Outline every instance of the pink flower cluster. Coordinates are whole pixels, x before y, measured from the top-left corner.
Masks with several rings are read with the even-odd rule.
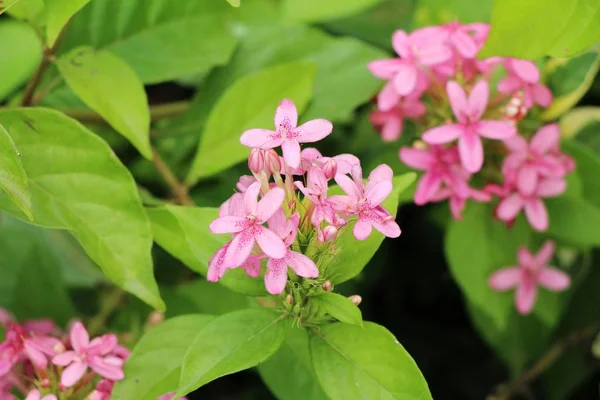
[[[232,239],[219,249],[210,260],[207,280],[218,281],[228,269],[242,267],[249,276],[256,277],[261,274],[262,261],[266,259],[265,286],[270,293],[278,294],[284,291],[288,278],[288,267],[297,275],[306,278],[317,278],[319,273],[318,263],[306,254],[308,249],[334,246],[336,239],[350,220],[357,220],[352,231],[358,240],[365,240],[374,228],[388,237],[400,236],[400,229],[393,216],[380,205],[391,194],[393,173],[388,165],[379,165],[364,184],[360,162],[355,156],[345,154],[327,158],[314,148],[301,149],[300,143],[311,143],[323,139],[332,132],[333,126],[329,121],[322,119],[312,120],[298,126],[298,113],[292,101],[285,99],[279,104],[275,114],[275,130],[251,129],[244,132],[240,140],[242,144],[252,148],[248,162],[252,175],[242,176],[237,185],[238,191],[219,208],[219,217],[209,225],[214,234],[232,234]],[[328,186],[332,178],[346,194],[329,195]],[[274,147],[282,147],[282,158],[274,151]]]
[[[34,320],[18,324],[7,311],[0,309],[0,324],[5,328],[5,340],[0,345],[0,400],[15,400],[14,393],[20,393],[27,400],[56,400],[66,398],[84,398],[90,400],[109,400],[114,383],[124,378],[123,366],[130,353],[126,348],[118,344],[116,335],[109,333],[90,340],[89,334],[81,322],[73,322],[68,335],[64,333],[50,320]],[[174,394],[168,394],[156,400],[171,400]]]
[[[454,218],[460,219],[467,200],[489,203],[495,196],[501,200],[496,210],[496,218],[511,223],[522,210],[533,228],[542,231],[548,229],[549,221],[543,199],[560,195],[566,188],[565,176],[574,169],[574,162],[559,150],[560,135],[556,124],[542,127],[534,134],[519,123],[534,106],[548,107],[553,99],[550,90],[540,82],[540,72],[535,63],[525,60],[495,57],[483,60],[474,58],[487,39],[489,25],[479,23],[463,25],[455,22],[445,25],[422,28],[408,34],[400,30],[393,34],[392,43],[398,58],[373,61],[368,65],[374,75],[387,81],[377,98],[377,110],[371,114],[372,123],[380,129],[383,140],[390,141],[400,138],[405,118],[413,120],[422,128],[422,141],[416,142],[414,147],[401,149],[399,155],[402,162],[424,173],[418,184],[414,202],[420,205],[448,200]],[[504,76],[495,86],[491,82],[503,66]]]

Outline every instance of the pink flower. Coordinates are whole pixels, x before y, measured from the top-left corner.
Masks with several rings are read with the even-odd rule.
[[[359,216],[354,228],[353,233],[358,240],[365,240],[371,233],[373,227],[386,236],[394,238],[400,235],[401,231],[393,216],[388,213],[380,204],[388,197],[392,190],[392,184],[393,172],[389,166],[382,164],[373,170],[370,175],[365,186],[362,179],[362,171],[359,166],[355,166],[352,171],[352,179],[345,175],[339,174],[334,178],[346,195],[331,196],[330,200],[334,203],[337,210],[346,214]]]
[[[507,94],[512,93],[518,90],[522,90],[524,95],[524,104],[527,109],[531,108],[534,104],[538,104],[543,107],[548,107],[552,101],[552,93],[548,88],[539,82],[540,76],[538,67],[532,61],[509,58],[505,60],[505,67],[509,75],[498,83],[498,91]]]
[[[467,185],[463,190],[455,190],[449,187],[441,189],[433,199],[435,202],[449,199],[449,204],[452,215],[455,220],[462,220],[462,212],[466,205],[467,200],[472,199],[478,202],[488,202],[491,200],[492,196],[485,191],[472,188]]]
[[[90,393],[86,399],[87,400],[110,400],[112,392],[114,386],[114,382],[106,379],[101,379],[98,383],[95,390]]]
[[[55,354],[54,348],[61,343],[55,338],[40,335],[36,335],[34,332],[25,330],[25,328],[13,322],[9,326],[5,340],[0,346],[0,377],[10,372],[14,365],[19,362],[25,357],[29,359],[36,368],[46,369],[48,362],[48,356],[53,357]]]
[[[462,57],[470,59],[474,58],[477,53],[483,45],[487,37],[489,30],[489,25],[487,24],[477,23],[462,25],[458,22],[452,22],[441,27],[449,34],[449,41]]]
[[[452,57],[452,52],[444,43],[448,34],[436,27],[418,29],[409,35],[400,29],[392,35],[392,44],[400,59],[394,59],[378,60],[370,63],[369,68],[374,75],[380,78],[391,80],[397,93],[403,97],[415,92],[419,80],[428,80],[421,68],[443,63]]]
[[[414,100],[407,98],[402,98],[397,105],[397,106],[386,111],[381,110],[377,110],[371,113],[370,118],[373,125],[380,129],[382,139],[387,142],[397,140],[401,135],[403,128],[403,122],[405,118],[416,118],[425,114],[426,108],[424,104],[418,100]]]
[[[296,238],[299,220],[298,213],[293,214],[287,221],[283,210],[279,209],[269,220],[269,228],[279,236],[284,242],[287,249],[285,255],[279,258],[270,258],[267,262],[267,270],[265,276],[265,285],[269,293],[274,294],[279,294],[284,291],[287,280],[287,271],[288,267],[292,268],[297,275],[307,278],[318,278],[319,272],[314,262],[309,258],[303,254],[288,249],[294,242]]]
[[[569,287],[570,283],[570,277],[562,271],[556,268],[547,265],[551,259],[555,248],[553,242],[547,241],[536,255],[532,255],[526,247],[519,248],[518,257],[519,266],[504,268],[492,274],[489,281],[490,286],[497,291],[505,291],[516,287],[515,303],[518,311],[524,315],[530,313],[535,303],[537,295],[537,288],[540,285],[552,291],[562,291]]]
[[[161,396],[155,400],[174,400],[175,394],[175,392],[173,392]],[[187,400],[187,397],[181,397],[177,400]]]
[[[35,389],[31,391],[30,391],[25,399],[26,400],[57,400],[57,398],[54,394],[50,394],[42,396],[39,390]]]
[[[526,217],[533,228],[538,231],[543,231],[547,229],[549,224],[549,220],[546,208],[541,198],[555,197],[563,193],[566,188],[566,182],[562,179],[545,179],[538,182],[533,193],[529,195],[525,195],[518,191],[509,195],[500,202],[496,211],[499,219],[505,221],[509,222],[515,219],[518,214],[524,209]]]
[[[351,154],[342,154],[332,157],[325,157],[316,148],[304,148],[301,153],[301,159],[302,159],[300,167],[292,170],[292,175],[304,175],[314,166],[321,168],[325,174],[327,180],[331,179],[338,173],[345,174],[350,173],[354,165],[360,165],[360,160],[355,156]],[[282,174],[286,174],[286,170],[281,170]]]
[[[338,226],[344,225],[346,221],[339,217],[336,213],[333,203],[327,199],[328,189],[328,184],[327,179],[323,171],[317,167],[313,167],[308,171],[307,186],[306,188],[303,183],[299,181],[294,182],[295,186],[309,199],[313,202],[312,207],[311,223],[316,227],[320,227],[322,222],[326,221],[330,224]]]
[[[123,359],[109,354],[115,349],[117,342],[117,337],[111,333],[94,339],[90,342],[88,333],[84,326],[79,322],[75,322],[72,327],[70,334],[70,342],[73,350],[64,352],[55,356],[52,361],[56,365],[66,367],[63,371],[61,377],[61,384],[67,387],[73,386],[85,373],[88,367],[101,376],[107,379],[114,381],[121,380],[124,376],[122,368],[123,364]]]
[[[283,156],[287,164],[293,168],[297,168],[300,164],[300,143],[316,142],[324,138],[330,134],[333,128],[332,123],[324,119],[317,119],[309,121],[300,126],[297,126],[298,115],[294,103],[290,100],[284,99],[279,105],[276,111],[275,118],[275,124],[276,130],[272,131],[263,129],[251,129],[244,132],[241,137],[240,141],[243,145],[254,148],[269,149],[280,146],[282,147]]]
[[[463,165],[468,171],[474,173],[479,171],[483,164],[484,153],[480,136],[492,139],[506,139],[516,134],[516,128],[502,121],[480,120],[487,106],[489,95],[488,83],[484,79],[475,85],[467,99],[465,92],[457,82],[447,82],[447,93],[449,97],[453,112],[459,123],[445,125],[431,129],[424,133],[423,140],[430,144],[442,144],[458,139],[458,143],[460,158]]]

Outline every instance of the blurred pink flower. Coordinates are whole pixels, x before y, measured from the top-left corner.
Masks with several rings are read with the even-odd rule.
[[[523,91],[525,107],[529,109],[536,103],[543,107],[548,107],[552,101],[552,93],[548,88],[539,82],[540,78],[540,73],[536,64],[531,61],[512,58],[506,58],[504,65],[509,75],[498,83],[498,91],[502,93],[509,94],[519,90]]]
[[[401,135],[403,128],[403,123],[405,118],[416,118],[425,114],[426,108],[424,104],[418,100],[406,98],[401,98],[395,107],[388,110],[384,110],[382,109],[374,111],[370,114],[370,120],[375,127],[380,129],[382,139],[387,142],[397,140]]]
[[[531,312],[536,301],[538,286],[543,286],[549,290],[557,292],[562,291],[568,288],[570,284],[570,277],[564,272],[554,267],[547,266],[552,257],[555,249],[554,243],[548,240],[542,247],[536,255],[532,255],[527,248],[521,247],[518,252],[518,258],[519,266],[508,267],[497,271],[490,276],[489,283],[494,290],[501,291],[505,291],[516,287],[515,302],[518,312],[525,315]]]
[[[489,24],[477,23],[463,25],[458,22],[452,22],[442,26],[442,29],[448,33],[449,37],[449,41],[461,56],[470,59],[474,58],[477,53],[483,45],[487,37],[489,30]]]
[[[0,377],[10,372],[14,365],[26,357],[38,368],[45,369],[48,363],[48,358],[55,355],[55,346],[60,344],[59,340],[51,337],[36,334],[34,331],[28,331],[22,326],[12,321],[9,326],[5,336],[5,341],[0,344]]]
[[[161,396],[155,400],[174,400],[175,396],[175,392],[173,392]],[[181,397],[177,399],[180,400],[187,400],[187,397]]]
[[[53,394],[50,394],[42,396],[39,390],[35,389],[30,391],[25,399],[26,400],[57,400],[57,396]]]

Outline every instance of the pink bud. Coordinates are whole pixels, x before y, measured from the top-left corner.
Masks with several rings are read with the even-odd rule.
[[[149,314],[147,321],[148,326],[155,326],[163,322],[164,320],[164,314],[160,312],[156,311],[154,311]]]
[[[331,281],[328,280],[323,283],[322,288],[324,291],[329,292],[333,289],[333,285]]]
[[[265,157],[265,165],[268,171],[269,172],[273,174],[277,174],[281,173],[281,163],[280,158],[276,152],[272,149],[271,149],[264,151]]]
[[[286,304],[291,305],[293,305],[294,301],[293,296],[290,294],[288,294],[285,299]]]
[[[326,226],[323,230],[323,236],[324,242],[330,242],[335,240],[337,236],[338,232],[338,230],[335,226],[329,225],[330,226]]]
[[[253,148],[249,156],[248,161],[248,167],[252,172],[257,174],[264,170],[265,166],[265,159],[264,150],[257,148]]]
[[[326,178],[329,179],[333,179],[335,176],[337,172],[337,163],[335,159],[331,158],[330,157],[324,164],[322,168]]]
[[[362,300],[362,297],[359,295],[353,295],[348,297],[348,299],[352,301],[357,307],[361,304]]]

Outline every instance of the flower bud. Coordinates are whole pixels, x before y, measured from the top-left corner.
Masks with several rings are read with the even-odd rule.
[[[323,283],[322,288],[324,291],[329,292],[332,290],[333,286],[332,282],[328,280]]]
[[[265,161],[265,165],[268,171],[272,174],[281,174],[281,162],[279,156],[273,149],[269,149],[264,152]]]
[[[359,295],[353,295],[348,297],[348,299],[352,301],[357,307],[361,304],[362,300],[362,297]]]
[[[254,173],[258,174],[265,169],[265,155],[263,150],[258,148],[253,148],[249,156],[248,161],[248,166],[250,170]]]
[[[149,314],[147,321],[148,326],[155,326],[163,322],[164,320],[164,314],[160,312],[154,311]]]
[[[323,230],[323,241],[326,242],[331,242],[333,241],[337,238],[338,230],[335,226],[331,225],[327,225]]]
[[[420,140],[417,140],[413,142],[413,148],[422,150],[426,150],[428,147],[426,143]]]
[[[62,342],[57,342],[52,348],[52,349],[56,354],[60,354],[65,352],[67,350]]]
[[[291,305],[293,305],[294,300],[292,295],[291,294],[287,294],[286,298],[285,299],[286,304]]]
[[[333,179],[335,176],[337,172],[337,163],[335,159],[331,158],[330,157],[323,165],[322,169],[327,179]]]

